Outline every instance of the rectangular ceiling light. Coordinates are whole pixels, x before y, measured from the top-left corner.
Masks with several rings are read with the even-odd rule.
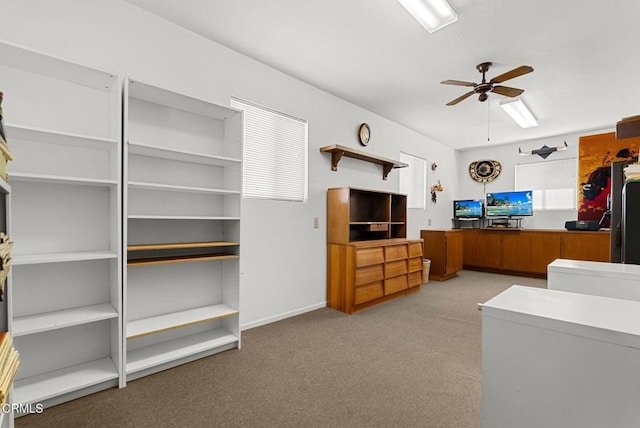
[[[456,21],[458,17],[446,0],[397,0],[430,34]]]
[[[511,118],[522,128],[528,128],[538,126],[538,123],[536,119],[524,103],[519,97],[515,99],[506,99],[500,102],[500,105]]]

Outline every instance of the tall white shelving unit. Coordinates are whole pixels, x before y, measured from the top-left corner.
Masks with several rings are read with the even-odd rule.
[[[121,109],[122,79],[115,74],[97,70],[5,43],[0,43],[0,81],[4,94],[5,128],[15,160],[8,165],[12,187],[11,208],[11,237],[14,242],[13,265],[8,284],[8,327],[20,356],[20,363],[11,400],[16,403],[41,403],[48,406],[125,382],[122,368],[121,229]]]
[[[11,238],[10,213],[10,201],[11,187],[4,179],[0,178],[0,231],[2,231]],[[4,332],[8,330],[7,303],[8,297],[6,283],[2,302],[0,302],[0,331]],[[0,412],[0,428],[4,428],[13,427],[13,419],[4,412]],[[10,402],[11,392],[11,388],[9,388],[9,397],[8,402]]]
[[[126,223],[124,227],[124,283],[125,357],[126,377],[130,380],[211,354],[240,346],[239,305],[240,208],[241,194],[242,113],[234,110],[127,78],[125,82],[124,125],[124,170]]]

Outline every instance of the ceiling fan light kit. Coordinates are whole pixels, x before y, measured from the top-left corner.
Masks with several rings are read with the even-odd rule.
[[[522,128],[529,128],[538,126],[537,120],[524,103],[520,97],[515,99],[505,99],[500,102],[500,107]]]
[[[430,34],[452,23],[456,22],[458,18],[456,13],[447,2],[446,0],[397,0]]]

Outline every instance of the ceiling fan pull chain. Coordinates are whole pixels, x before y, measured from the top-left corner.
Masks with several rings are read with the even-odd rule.
[[[488,109],[488,113],[487,118],[488,116],[487,123],[487,142],[491,141],[490,140],[490,102],[487,103]]]

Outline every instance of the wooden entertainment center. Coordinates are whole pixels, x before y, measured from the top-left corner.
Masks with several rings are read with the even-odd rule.
[[[422,283],[422,239],[406,239],[407,224],[406,220],[407,204],[406,195],[394,193],[367,190],[348,187],[328,189],[327,199],[328,219],[327,240],[328,244],[327,303],[328,307],[350,314],[382,302],[417,291]]]

